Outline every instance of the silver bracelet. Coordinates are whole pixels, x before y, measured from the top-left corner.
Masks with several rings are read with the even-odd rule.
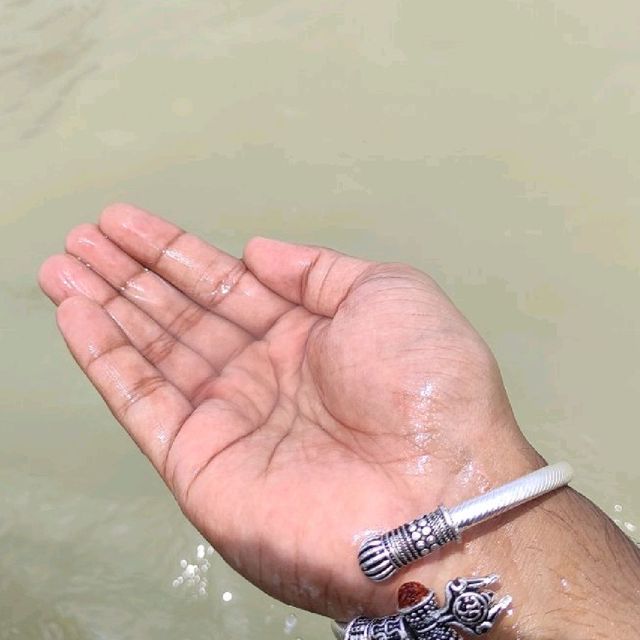
[[[458,578],[447,583],[445,591],[445,604],[440,608],[436,594],[419,583],[407,583],[400,588],[398,613],[380,618],[358,617],[348,623],[333,622],[332,629],[337,640],[463,640],[460,630],[473,636],[490,632],[500,615],[510,606],[512,599],[508,594],[495,603],[494,592],[485,588],[499,581],[496,574],[485,577],[477,578]],[[401,593],[405,586],[417,596],[404,603]]]
[[[365,575],[375,581],[381,581],[390,577],[403,567],[439,549],[450,542],[459,540],[462,531],[569,483],[573,475],[572,467],[564,461],[543,468],[479,496],[468,500],[450,509],[440,506],[435,510],[387,532],[375,534],[366,538],[361,545],[358,556],[360,567]]]

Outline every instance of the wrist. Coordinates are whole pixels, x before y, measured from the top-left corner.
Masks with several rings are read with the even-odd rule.
[[[503,589],[514,597],[513,613],[504,621],[496,635],[500,640],[557,640],[588,640],[630,637],[640,628],[640,611],[637,606],[640,589],[640,554],[631,541],[599,510],[587,499],[567,487],[540,501],[510,523],[504,524],[504,531],[495,534],[508,540],[512,556],[503,564]]]
[[[502,578],[496,596],[511,595],[514,604],[492,633],[496,640],[586,640],[633,637],[640,625],[640,550],[607,516],[585,497],[566,486],[464,532],[461,544],[444,554],[434,587],[439,588],[454,576],[499,574]],[[449,506],[524,475],[546,463],[522,436],[514,421],[505,431],[500,455],[486,447],[478,451],[475,461],[474,493],[458,481],[442,502]],[[434,559],[432,566],[441,563]]]
[[[489,635],[497,640],[586,640],[631,637],[640,626],[640,554],[624,533],[587,499],[569,488],[562,488],[463,532],[461,544],[447,545],[435,555],[409,566],[388,582],[374,585],[360,573],[352,550],[354,569],[359,575],[348,610],[351,615],[341,618],[346,620],[356,615],[386,615],[395,609],[397,589],[403,582],[418,581],[433,589],[442,598],[444,587],[454,577],[500,575],[495,597],[512,596],[513,604]],[[467,428],[465,438],[456,443],[451,437],[446,440],[445,456],[433,451],[430,474],[405,476],[396,491],[403,500],[394,504],[381,525],[388,529],[425,511],[425,495],[431,496],[430,504],[451,507],[541,467],[546,463],[523,437],[511,415],[506,415],[504,420],[492,421],[492,440],[474,435],[487,433],[486,429]],[[496,440],[500,441],[500,451],[495,449]]]
[[[466,531],[461,544],[445,547],[438,555],[409,567],[388,584],[386,603],[377,600],[376,613],[389,612],[393,606],[398,585],[408,581],[420,581],[440,593],[447,581],[458,576],[481,576],[497,573],[502,578],[496,596],[512,595],[513,605],[491,633],[496,640],[588,640],[632,636],[632,629],[640,628],[640,611],[636,605],[640,594],[640,553],[619,529],[587,499],[569,488],[563,488]],[[500,466],[494,469],[495,458],[478,456],[473,479],[450,478],[451,482],[439,492],[439,501],[449,506],[523,475],[543,465],[544,461],[527,445],[520,442],[500,459]]]
[[[462,544],[445,560],[447,580],[455,576],[497,574],[502,577],[497,596],[509,594],[513,599],[513,605],[492,633],[495,640],[589,640],[633,637],[640,625],[640,551],[618,527],[588,499],[569,487],[564,487],[471,529],[463,535]],[[492,472],[489,463],[485,467],[492,488],[528,473],[546,463],[528,444],[512,444],[501,458],[500,470]]]

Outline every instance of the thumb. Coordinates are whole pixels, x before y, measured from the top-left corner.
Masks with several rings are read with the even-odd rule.
[[[313,313],[330,317],[334,315],[341,303],[360,279],[376,267],[377,263],[362,260],[326,248],[288,243],[271,239],[256,237],[247,243],[244,253],[244,263],[260,281],[272,290],[290,301],[302,305]]]

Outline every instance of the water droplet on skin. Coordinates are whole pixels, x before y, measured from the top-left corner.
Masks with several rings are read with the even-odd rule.
[[[415,462],[408,463],[406,471],[408,475],[417,475],[415,476],[424,475],[426,472],[427,466],[430,459],[428,455],[423,455],[418,457]]]
[[[167,249],[163,250],[163,255],[168,258],[177,262],[183,266],[187,268],[194,268],[196,264],[194,259],[186,255],[177,249]]]
[[[181,568],[185,569],[186,568],[188,564],[185,558],[180,561],[180,564]]]
[[[90,355],[95,358],[95,357],[99,356],[101,352],[100,348],[97,345],[90,343],[87,346],[87,350]]]
[[[620,512],[623,510],[623,506],[620,504],[616,504],[614,507],[614,511],[616,512]]]
[[[638,527],[634,524],[630,522],[625,522],[624,525],[628,532],[635,532],[637,528]]]
[[[76,239],[77,244],[79,245],[86,246],[92,248],[96,247],[96,242],[86,237],[81,237]]]
[[[205,549],[204,545],[201,544],[197,546],[196,553],[196,557],[201,560],[205,558]]]
[[[214,551],[213,547],[210,544],[207,548],[206,553],[207,556],[209,556],[213,555]]]
[[[375,535],[379,535],[380,531],[371,529],[368,529],[361,532],[357,533],[352,536],[352,544],[355,546],[359,546],[366,539]]]
[[[123,292],[128,299],[143,303],[154,304],[158,304],[158,301],[148,295],[143,283],[136,280],[126,282],[122,290]]]
[[[232,593],[227,591],[222,594],[222,600],[225,602],[229,602],[232,600],[233,596],[233,594]]]

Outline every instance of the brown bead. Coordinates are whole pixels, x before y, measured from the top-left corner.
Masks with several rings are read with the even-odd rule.
[[[424,599],[429,594],[429,590],[422,584],[418,582],[408,582],[401,585],[398,591],[398,605],[399,609],[403,609],[414,606]]]

